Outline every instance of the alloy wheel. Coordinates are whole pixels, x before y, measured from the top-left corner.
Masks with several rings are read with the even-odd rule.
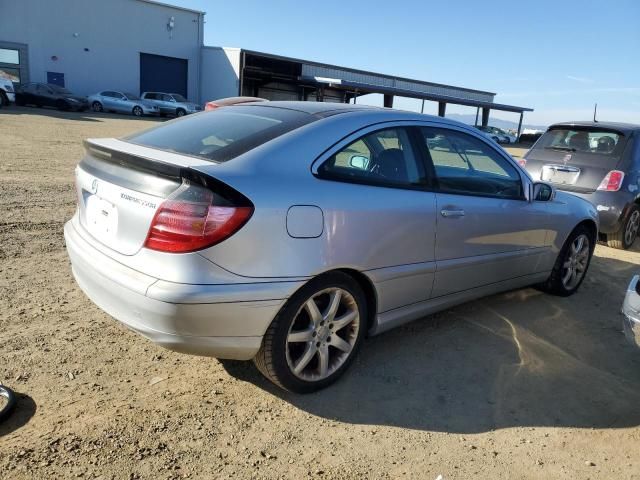
[[[625,231],[625,241],[626,245],[631,246],[637,236],[640,225],[640,210],[634,210],[631,215],[627,223]]]
[[[286,358],[290,371],[297,377],[306,381],[319,381],[331,375],[341,367],[348,359],[356,343],[361,325],[357,302],[349,292],[340,288],[329,288],[316,293],[303,304],[294,319],[289,329],[286,342]]]
[[[580,234],[571,243],[567,252],[563,266],[561,279],[564,287],[568,290],[572,290],[579,284],[586,271],[589,262],[590,246],[589,240],[586,234]]]

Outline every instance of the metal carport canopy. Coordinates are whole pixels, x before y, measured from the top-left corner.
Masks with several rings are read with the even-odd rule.
[[[467,99],[451,96],[434,94],[415,90],[409,90],[392,87],[387,87],[337,79],[332,79],[316,77],[300,77],[300,81],[307,82],[322,86],[349,91],[356,94],[364,94],[375,93],[413,98],[432,101],[456,104],[474,107],[492,109],[517,113],[521,113],[527,111],[533,111],[532,108],[524,107],[481,101]]]

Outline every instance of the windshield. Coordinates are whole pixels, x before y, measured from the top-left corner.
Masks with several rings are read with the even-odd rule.
[[[623,147],[623,135],[617,132],[594,128],[561,127],[551,129],[546,132],[535,145],[535,149],[545,148],[546,149],[606,155],[618,155]]]
[[[181,95],[179,94],[172,94],[173,98],[177,101],[175,102],[187,102],[188,100]]]
[[[124,96],[128,98],[126,99],[133,100],[140,100],[139,96],[136,95],[131,93],[124,93]]]
[[[276,108],[252,106],[233,106],[187,117],[177,122],[169,122],[126,138],[129,142],[160,149],[204,158],[219,162],[226,161],[314,120],[313,116],[300,112]]]
[[[48,87],[52,90],[57,93],[70,94],[72,93],[68,90],[64,88],[57,85],[51,84],[47,84]]]

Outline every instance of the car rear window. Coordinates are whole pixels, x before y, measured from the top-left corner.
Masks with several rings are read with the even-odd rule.
[[[624,148],[624,136],[622,133],[605,129],[577,127],[556,127],[548,130],[535,145],[534,149],[544,149],[594,154],[612,156],[619,156]]]
[[[128,142],[159,149],[203,158],[218,162],[223,162],[236,157],[264,143],[313,121],[316,117],[299,111],[259,106],[233,106],[202,113],[175,120],[125,138]]]

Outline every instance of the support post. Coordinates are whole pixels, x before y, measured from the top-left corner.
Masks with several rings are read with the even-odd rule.
[[[424,113],[425,100],[423,98],[422,100],[421,113]]]
[[[393,101],[394,97],[393,95],[385,94],[384,93],[383,106],[386,108],[393,108]]]
[[[519,142],[520,137],[521,133],[523,118],[523,112],[520,112],[520,117],[518,126],[516,142]]]
[[[446,102],[439,102],[438,105],[438,116],[443,117],[445,117],[446,109]]]
[[[482,126],[484,127],[488,126],[489,117],[490,113],[490,108],[484,107],[482,109]]]
[[[477,126],[478,124],[478,119],[480,107],[477,107],[476,113],[474,126]]]

